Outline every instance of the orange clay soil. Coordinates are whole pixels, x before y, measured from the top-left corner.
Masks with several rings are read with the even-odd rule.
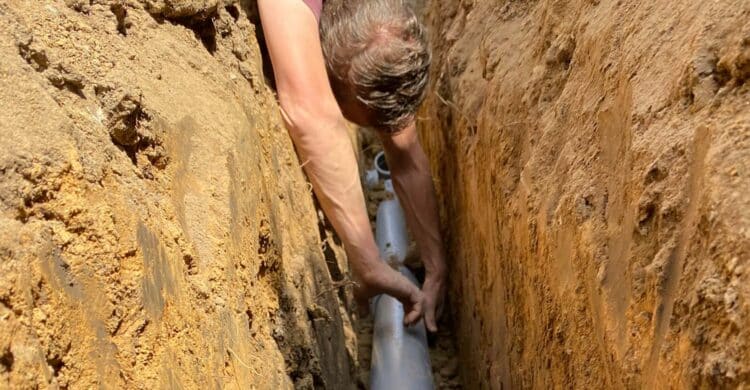
[[[343,255],[319,226],[318,214],[289,138],[279,118],[274,96],[266,86],[256,34],[257,14],[253,1],[0,0],[0,301],[0,388],[187,388],[352,388],[356,382],[356,344],[349,317],[339,303],[337,287],[331,283],[347,273]]]
[[[461,375],[467,388],[729,388],[750,386],[750,91],[750,2],[743,0],[692,1],[580,0],[498,1],[492,0],[431,1],[428,12],[435,58],[427,104],[420,114],[421,137],[429,152],[441,192],[443,224],[449,247],[453,320],[457,328]]]

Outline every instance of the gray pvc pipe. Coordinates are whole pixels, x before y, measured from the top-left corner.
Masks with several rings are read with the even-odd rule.
[[[376,217],[376,240],[380,253],[382,259],[393,265],[399,265],[403,263],[408,252],[409,244],[406,224],[403,211],[395,194],[391,193],[391,197],[382,201],[379,205]],[[386,190],[392,187],[390,179],[386,181]]]
[[[408,328],[403,325],[404,312],[402,304],[396,298],[383,294],[375,298],[372,305],[374,316],[373,342],[370,377],[370,390],[393,390],[402,389],[429,390],[434,389],[425,328],[423,320]],[[408,248],[408,238],[403,212],[394,193],[391,198],[381,202],[378,209],[376,224],[376,239],[382,258],[398,268],[400,272],[416,285],[419,283],[403,264]],[[386,189],[392,189],[392,185],[386,184]]]
[[[403,323],[404,312],[402,304],[396,299],[388,295],[383,294],[375,298],[373,305],[375,314],[373,333],[373,345],[371,358],[370,389],[375,390],[394,390],[398,389],[419,390],[432,390],[434,387],[425,328],[423,321],[406,328]],[[403,265],[400,272],[416,283],[413,276]]]

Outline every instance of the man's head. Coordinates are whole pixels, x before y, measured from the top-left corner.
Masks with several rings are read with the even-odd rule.
[[[394,132],[402,128],[412,119],[424,97],[428,79],[428,70],[431,58],[424,28],[412,10],[401,0],[333,0],[326,3],[321,20],[321,40],[330,80],[337,100],[346,118],[362,126],[372,127],[381,131]]]

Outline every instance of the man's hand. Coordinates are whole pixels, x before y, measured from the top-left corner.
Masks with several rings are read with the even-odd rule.
[[[437,332],[437,322],[442,312],[445,294],[446,292],[446,276],[445,272],[439,272],[439,276],[434,272],[426,275],[422,288],[425,298],[425,311],[424,316],[427,329],[431,332]]]
[[[426,296],[413,284],[402,275],[384,262],[378,260],[376,264],[372,264],[373,268],[365,272],[360,272],[361,276],[357,278],[357,284],[354,290],[355,297],[360,310],[365,309],[369,309],[369,299],[376,295],[384,293],[392,296],[400,301],[404,307],[404,324],[408,326],[412,325],[418,321],[423,316],[426,305]]]

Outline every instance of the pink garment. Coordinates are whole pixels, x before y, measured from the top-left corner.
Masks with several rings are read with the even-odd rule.
[[[323,4],[323,0],[303,0],[310,8],[318,21],[320,20],[320,16],[322,9]]]

